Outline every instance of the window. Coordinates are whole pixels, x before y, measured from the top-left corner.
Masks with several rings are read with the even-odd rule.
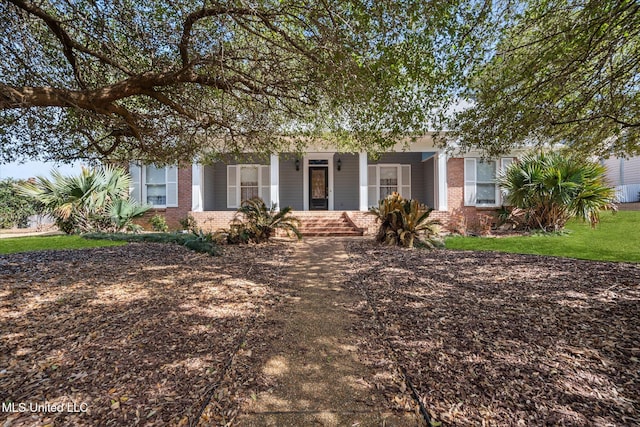
[[[253,198],[259,197],[269,206],[271,205],[270,194],[270,169],[269,165],[227,165],[227,208],[236,208],[240,206],[241,202]]]
[[[259,189],[259,166],[249,166],[245,167],[240,167],[240,189],[241,195],[240,200],[243,201],[259,197],[260,192]]]
[[[166,205],[166,175],[165,168],[158,168],[154,166],[146,166],[145,171],[146,181],[145,179],[146,191],[146,203],[156,206],[161,205]]]
[[[395,192],[398,192],[398,180],[399,172],[397,167],[380,166],[379,171],[380,176],[379,181],[379,199],[383,199]]]
[[[154,207],[178,207],[178,202],[177,190],[178,170],[176,166],[158,167],[151,165],[145,165],[141,166],[134,164],[130,164],[129,168],[129,172],[131,176],[131,181],[130,196],[140,203],[150,204]]]
[[[500,163],[494,160],[486,160],[475,158],[464,158],[464,204],[467,206],[497,206],[501,204],[501,200],[499,188],[496,182],[496,178],[498,171],[498,164],[501,170],[505,168],[514,160],[509,158],[502,158]]]
[[[378,201],[386,197],[394,192],[398,192],[403,198],[411,198],[411,165],[388,164],[368,165],[368,205],[377,205]]]

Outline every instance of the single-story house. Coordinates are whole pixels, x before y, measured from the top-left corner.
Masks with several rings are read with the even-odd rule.
[[[130,167],[133,183],[131,193],[136,200],[154,205],[153,213],[163,213],[170,226],[177,226],[180,219],[192,215],[204,230],[214,230],[227,226],[243,200],[258,196],[268,203],[292,207],[295,215],[302,220],[304,231],[311,235],[333,230],[337,234],[351,234],[339,227],[341,222],[361,233],[372,233],[375,229],[374,218],[366,213],[370,207],[392,192],[399,192],[403,197],[416,199],[434,209],[432,216],[446,224],[453,216],[464,219],[469,227],[475,227],[480,214],[494,214],[502,203],[502,195],[495,181],[496,173],[513,161],[512,156],[486,161],[478,154],[470,153],[458,157],[450,156],[435,145],[430,135],[408,144],[399,143],[394,149],[375,158],[365,152],[353,153],[340,152],[329,148],[309,148],[304,154],[282,153],[261,158],[251,154],[218,161],[211,164],[193,164],[186,167],[158,167],[151,165],[134,165]]]
[[[640,157],[633,157],[629,158],[611,158],[601,161],[606,169],[606,178],[609,184],[616,188],[617,198],[620,203],[627,203],[640,202]]]

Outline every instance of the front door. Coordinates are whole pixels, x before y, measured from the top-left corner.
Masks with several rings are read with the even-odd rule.
[[[309,189],[310,199],[309,210],[328,210],[328,167],[324,166],[321,167],[317,166],[311,166],[309,169]]]

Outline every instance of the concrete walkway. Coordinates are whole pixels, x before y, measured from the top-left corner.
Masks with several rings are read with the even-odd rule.
[[[310,238],[297,245],[296,252],[291,262],[292,268],[283,281],[296,298],[281,311],[272,315],[275,321],[284,324],[283,340],[273,344],[269,360],[263,368],[263,372],[275,386],[268,392],[262,393],[243,410],[244,414],[237,421],[240,426],[306,426],[313,425],[336,426],[409,426],[420,425],[421,419],[412,412],[396,414],[386,412],[385,396],[372,385],[376,372],[359,361],[357,343],[352,326],[359,319],[347,310],[360,300],[342,286],[346,273],[348,256],[344,248],[344,241],[333,238]],[[388,377],[387,381],[397,381]]]

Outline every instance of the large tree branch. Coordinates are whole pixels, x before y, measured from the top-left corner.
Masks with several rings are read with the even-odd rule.
[[[188,67],[190,63],[188,48],[189,49],[191,34],[193,26],[196,22],[205,18],[223,15],[239,15],[250,16],[257,15],[256,10],[252,9],[227,7],[219,5],[220,6],[209,8],[204,8],[195,12],[190,13],[185,20],[181,40],[178,46],[183,68],[184,67]]]
[[[17,7],[28,13],[41,19],[50,28],[53,33],[61,42],[64,54],[72,68],[74,75],[80,86],[84,89],[86,85],[83,80],[80,72],[74,52],[76,50],[86,54],[92,56],[130,76],[134,74],[132,71],[114,61],[110,58],[100,53],[87,48],[71,38],[63,28],[60,21],[35,5],[26,2],[22,0],[7,0]]]
[[[83,80],[73,51],[73,45],[74,43],[69,36],[63,29],[59,21],[54,18],[38,7],[30,3],[20,0],[8,0],[13,4],[23,10],[43,20],[53,33],[60,41],[62,45],[64,55],[72,68],[74,75],[78,83],[82,88],[86,88],[86,85]]]

